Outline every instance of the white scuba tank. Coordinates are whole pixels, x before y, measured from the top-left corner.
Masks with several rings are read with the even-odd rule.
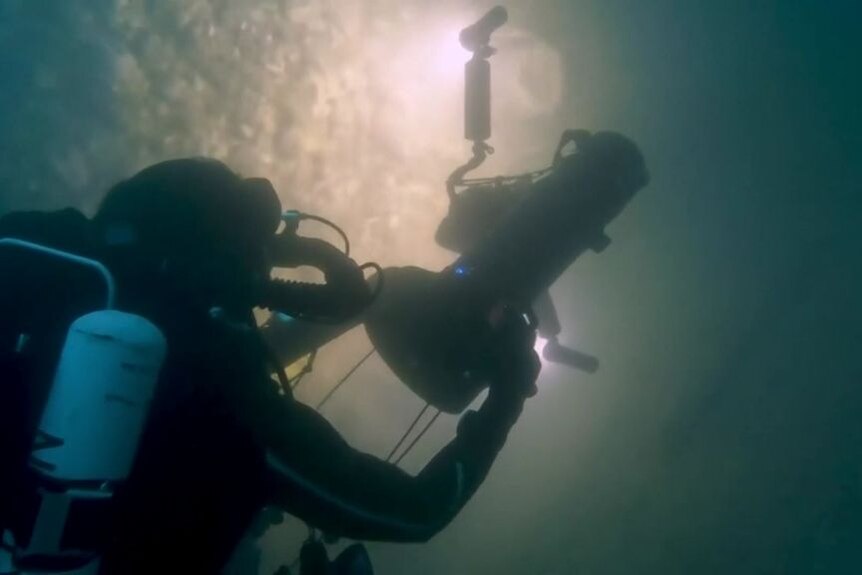
[[[44,474],[62,481],[94,481],[115,482],[126,478],[132,466],[166,351],[166,340],[157,327],[143,317],[115,310],[91,312],[71,324],[59,362],[50,394],[38,428],[39,440],[32,453],[31,464]]]
[[[62,545],[72,503],[111,498],[116,485],[126,479],[131,470],[167,349],[166,339],[156,326],[143,317],[114,310],[102,310],[82,316],[71,325],[60,358],[48,400],[42,416],[31,454],[30,466],[53,485],[50,489],[39,488],[40,504],[25,549],[16,545],[9,532],[3,534],[5,553],[0,553],[0,572],[18,575],[97,575],[101,559],[97,550],[69,549]],[[26,557],[53,557],[60,560],[53,569],[27,568]],[[63,559],[70,560],[67,567],[61,567]]]
[[[112,498],[115,486],[129,475],[136,455],[167,348],[166,339],[157,327],[143,317],[113,310],[117,286],[110,271],[99,261],[17,238],[0,238],[0,248],[21,250],[50,259],[58,259],[83,267],[101,276],[106,288],[106,309],[79,317],[69,328],[31,453],[30,464],[36,476],[36,491],[39,497],[34,520],[25,537],[26,545],[19,545],[11,531],[0,533],[0,574],[31,575],[41,574],[96,575],[100,561],[98,549],[68,549],[62,545],[72,503]],[[42,563],[35,568],[28,557],[52,558],[51,568]],[[22,333],[18,343],[26,347],[27,335]]]

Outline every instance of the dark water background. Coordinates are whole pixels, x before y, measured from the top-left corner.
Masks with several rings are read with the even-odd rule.
[[[550,367],[542,376],[539,396],[533,399],[486,484],[453,525],[426,546],[372,545],[379,573],[505,573],[539,575],[571,573],[862,573],[862,240],[862,161],[862,75],[860,71],[862,8],[854,1],[591,1],[509,2],[510,18],[556,48],[564,64],[563,99],[551,115],[535,120],[551,144],[561,125],[619,129],[641,143],[653,176],[652,184],[611,227],[612,249],[578,262],[553,289],[567,324],[564,339],[600,356],[604,367],[592,378]],[[141,119],[117,85],[117,55],[143,52],[147,30],[118,18],[129,6],[125,1],[40,2],[7,0],[0,4],[0,210],[76,206],[90,211],[107,184],[157,158],[212,151],[212,141],[196,139],[195,123],[178,127],[180,144],[140,130]],[[188,34],[182,19],[165,18],[155,2],[141,2],[148,24],[173,42],[175,60],[206,54],[182,49]],[[380,427],[394,405],[372,384],[378,365],[360,396],[373,403],[352,426]],[[286,526],[265,537],[268,565],[289,560],[296,544]],[[220,157],[267,171],[241,152],[242,126],[226,111],[224,131],[241,141]],[[282,3],[200,2],[215,21],[248,6]],[[368,19],[385,18],[397,3],[375,1],[367,6]],[[170,67],[148,80],[172,83]],[[446,435],[424,447],[429,455]],[[519,144],[505,129],[507,147]],[[354,404],[345,399],[344,418]]]

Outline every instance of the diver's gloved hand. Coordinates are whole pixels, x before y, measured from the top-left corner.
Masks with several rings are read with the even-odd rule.
[[[490,312],[489,319],[493,332],[488,368],[491,379],[489,394],[489,400],[495,403],[519,408],[526,399],[536,394],[537,390],[535,383],[541,367],[541,362],[534,349],[536,337],[536,330],[523,315],[517,312],[515,308],[505,304],[500,304]]]
[[[535,383],[542,363],[534,350],[536,333],[525,317],[509,305],[499,305],[493,310],[488,318],[492,328],[490,341],[485,342],[485,362],[484,371],[489,380],[489,394],[479,411],[467,413],[460,421],[458,427],[458,436],[465,448],[473,454],[462,459],[480,461],[490,466],[489,454],[495,454],[502,448],[510,429],[520,417],[526,399],[536,394],[537,390]]]

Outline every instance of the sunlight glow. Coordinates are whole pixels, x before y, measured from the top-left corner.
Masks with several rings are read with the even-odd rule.
[[[443,183],[450,172],[469,157],[469,144],[463,140],[463,65],[470,55],[458,42],[458,31],[481,15],[454,2],[419,3],[390,0],[348,3],[215,2],[198,0],[149,4],[116,0],[116,23],[126,51],[117,55],[115,90],[138,167],[168,157],[203,155],[218,157],[245,174],[266,176],[274,182],[285,207],[322,214],[343,226],[354,242],[357,259],[374,259],[386,265],[409,263],[434,268],[447,264],[453,256],[434,245],[433,232],[448,207]],[[492,141],[500,152],[487,166],[499,173],[513,169],[501,162],[519,158],[534,119],[557,110],[561,74],[555,50],[529,34],[512,27],[500,31],[501,54],[494,59],[494,116],[505,117],[504,128],[516,134],[517,142]],[[548,157],[557,133],[534,139]]]
[[[436,73],[450,81],[454,78],[459,83],[463,75],[463,66],[470,58],[472,54],[461,46],[459,39],[460,26],[456,24],[449,24],[434,35],[435,39],[433,43],[435,69]]]

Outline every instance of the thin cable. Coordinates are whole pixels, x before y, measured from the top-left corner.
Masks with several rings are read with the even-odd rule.
[[[345,255],[350,255],[350,243],[347,235],[343,230],[343,229],[333,222],[321,216],[305,213],[304,212],[299,215],[300,220],[305,219],[319,222],[333,229],[342,239],[344,243],[344,251]]]
[[[495,176],[467,179],[463,180],[459,185],[468,187],[472,185],[483,184],[491,184],[496,183],[507,184],[529,179],[534,180],[548,174],[553,171],[553,166],[537,170],[514,175],[500,176]]]
[[[375,353],[376,349],[372,348],[369,352],[352,367],[338,382],[315,407],[316,410],[320,410],[338,390],[363,363]]]
[[[276,374],[282,395],[289,396],[292,388],[284,366],[271,346],[267,343],[255,321],[250,311],[248,321],[248,326],[252,329],[264,351],[266,360],[269,362],[271,368]]]
[[[393,456],[401,446],[409,435],[413,430],[418,423],[421,418],[428,409],[431,404],[427,403],[425,405],[418,414],[413,421],[387,456],[386,461],[389,462]]]
[[[309,372],[305,371],[302,371],[291,381],[290,386],[291,391],[295,391],[300,384],[304,381],[305,377]]]
[[[442,412],[438,410],[431,420],[427,423],[420,433],[416,436],[406,449],[394,462],[395,465],[398,465],[401,461],[407,455],[430,428],[436,421]]]
[[[314,349],[310,354],[306,364],[300,371],[291,383],[290,386],[291,390],[295,390],[303,380],[305,376],[312,372],[318,349]]]
[[[267,342],[255,320],[253,313],[249,312],[247,319],[247,323],[257,336],[258,340],[264,351],[271,368],[276,374],[281,392],[281,395],[291,396],[293,391],[299,384],[303,377],[312,371],[318,349],[314,349],[309,355],[309,360],[292,382],[287,374],[286,367],[281,360],[271,345]]]

